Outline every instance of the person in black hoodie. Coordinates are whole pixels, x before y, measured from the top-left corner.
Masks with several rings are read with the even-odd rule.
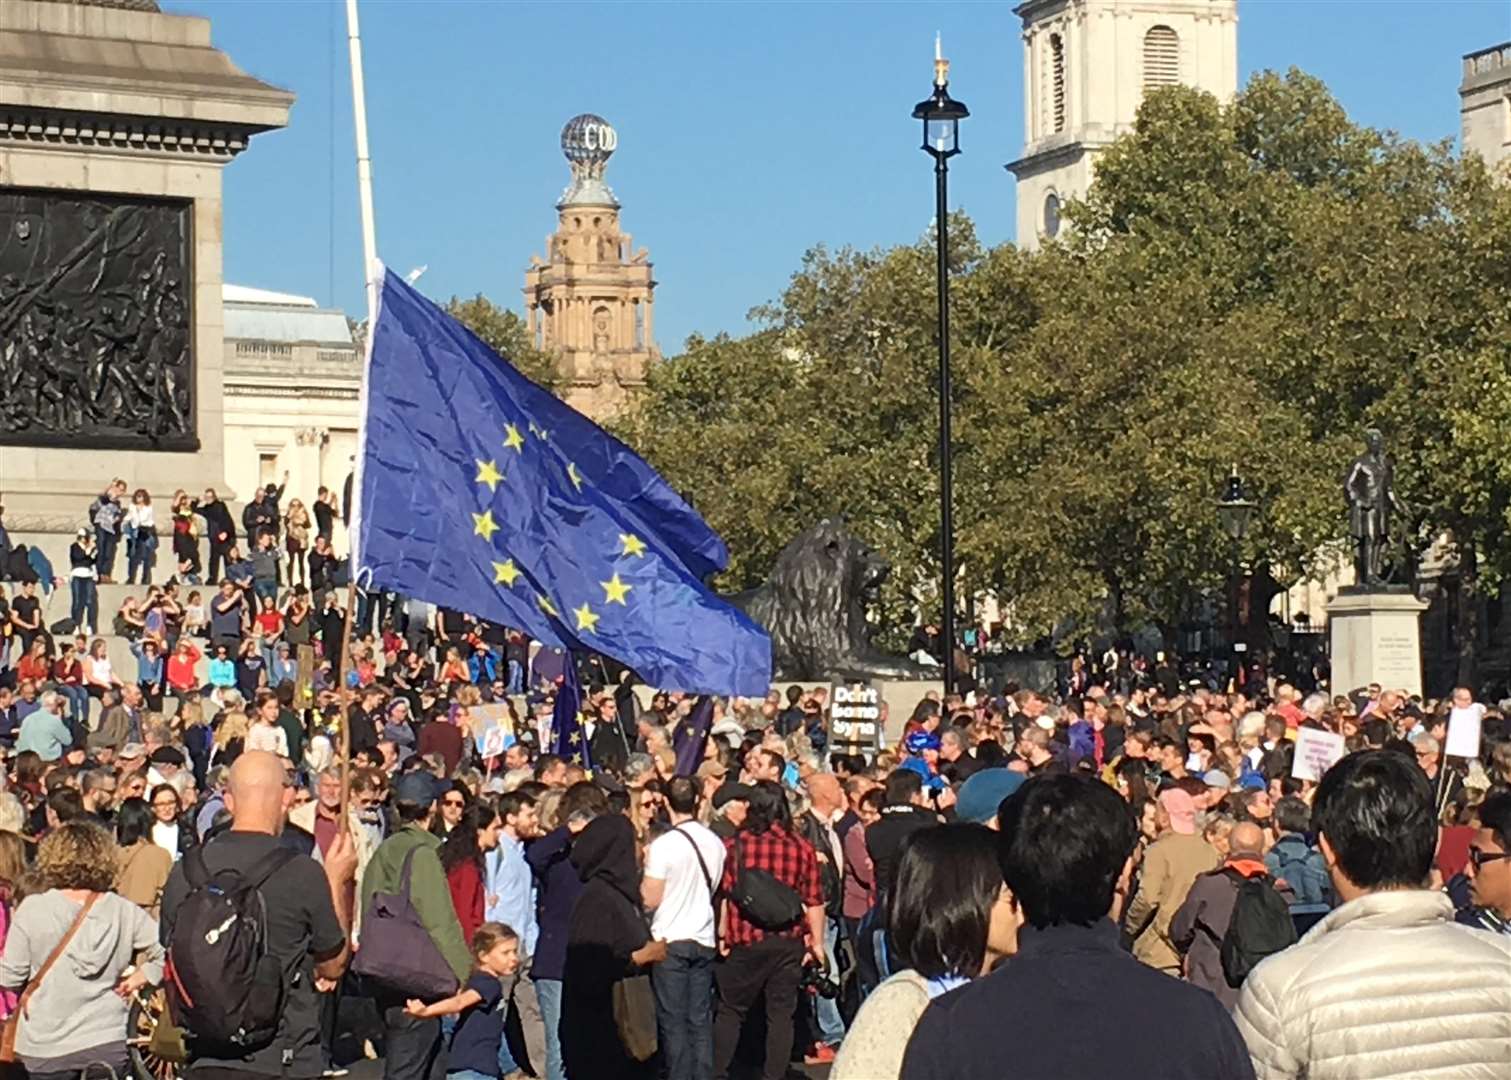
[[[198,506],[198,513],[206,520],[210,551],[206,584],[214,584],[218,582],[222,564],[237,540],[235,525],[228,508],[213,488],[206,488],[204,500]]]
[[[633,827],[625,815],[612,814],[596,818],[579,834],[568,857],[585,886],[573,909],[568,931],[560,1029],[562,1055],[567,1076],[605,1080],[630,1080],[655,1076],[653,1061],[636,1062],[624,1047],[614,1021],[613,1002],[615,984],[666,958],[667,943],[653,940],[641,911],[640,880]]]

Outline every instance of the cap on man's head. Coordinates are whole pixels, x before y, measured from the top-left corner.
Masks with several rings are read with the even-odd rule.
[[[391,789],[396,802],[424,806],[434,802],[440,795],[441,791],[445,785],[427,770],[420,769],[411,771],[400,776],[393,784]]]
[[[145,757],[147,753],[145,745],[139,742],[125,743],[118,753],[118,759],[127,760]]]
[[[711,777],[722,778],[727,775],[728,769],[719,760],[706,760],[697,767],[695,775],[698,780],[706,780]]]
[[[152,764],[159,765],[170,765],[181,767],[185,764],[185,757],[181,750],[171,746],[162,746],[153,751],[149,759]]]
[[[1220,788],[1226,790],[1231,788],[1232,784],[1231,778],[1226,773],[1219,769],[1211,769],[1200,778],[1210,788]]]
[[[711,803],[714,809],[718,809],[731,801],[739,800],[748,802],[754,793],[752,787],[736,782],[727,782],[718,788],[714,793],[711,799]]]
[[[1001,802],[1016,792],[1027,779],[1026,775],[1004,768],[993,767],[980,770],[968,778],[961,786],[957,794],[956,810],[958,818],[963,821],[984,824],[995,820]]]

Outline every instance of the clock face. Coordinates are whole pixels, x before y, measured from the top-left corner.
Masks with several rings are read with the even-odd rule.
[[[1046,196],[1043,213],[1043,232],[1046,237],[1053,238],[1057,236],[1061,224],[1060,201],[1056,193],[1051,193]]]

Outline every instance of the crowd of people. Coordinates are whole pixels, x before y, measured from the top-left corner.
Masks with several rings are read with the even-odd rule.
[[[1462,687],[1439,703],[1375,685],[1337,696],[1251,682],[1241,692],[1163,683],[1155,673],[1106,679],[1096,665],[1042,692],[1012,684],[924,698],[885,743],[859,753],[827,744],[828,691],[795,686],[760,699],[715,700],[706,716],[688,694],[645,692],[626,672],[566,670],[570,659],[482,619],[378,594],[362,600],[341,666],[346,613],[323,558],[324,534],[295,569],[291,517],[275,488],[248,505],[257,549],[282,548],[270,577],[242,559],[210,492],[189,514],[208,523],[214,585],[197,584],[175,530],[179,574],[122,607],[114,628],[133,643],[135,671],[115,671],[87,620],[67,635],[41,625],[33,581],[14,585],[1,625],[0,1013],[14,1019],[16,1056],[33,1076],[73,1077],[102,1064],[123,1075],[146,1050],[128,1021],[131,1002],[170,1002],[150,1051],[209,1079],[338,1076],[361,1053],[379,1057],[392,1080],[784,1077],[809,1064],[840,1080],[954,1077],[1340,1077],[1503,1076],[1511,1065],[1511,724]],[[1297,778],[1297,744],[1309,729],[1341,735],[1346,754],[1317,780]],[[1448,726],[1472,716],[1481,734],[1477,757],[1447,758]],[[77,546],[95,552],[91,582],[109,578],[102,537],[85,535]],[[141,531],[126,534],[134,580],[142,568]],[[251,922],[262,945],[242,949],[231,927]]]

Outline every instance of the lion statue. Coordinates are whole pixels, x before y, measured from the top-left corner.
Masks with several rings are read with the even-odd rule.
[[[790,680],[928,678],[931,672],[907,659],[885,655],[872,648],[866,611],[891,567],[850,531],[843,520],[829,517],[792,539],[779,555],[766,583],[729,599],[769,632],[772,642],[774,678]]]

